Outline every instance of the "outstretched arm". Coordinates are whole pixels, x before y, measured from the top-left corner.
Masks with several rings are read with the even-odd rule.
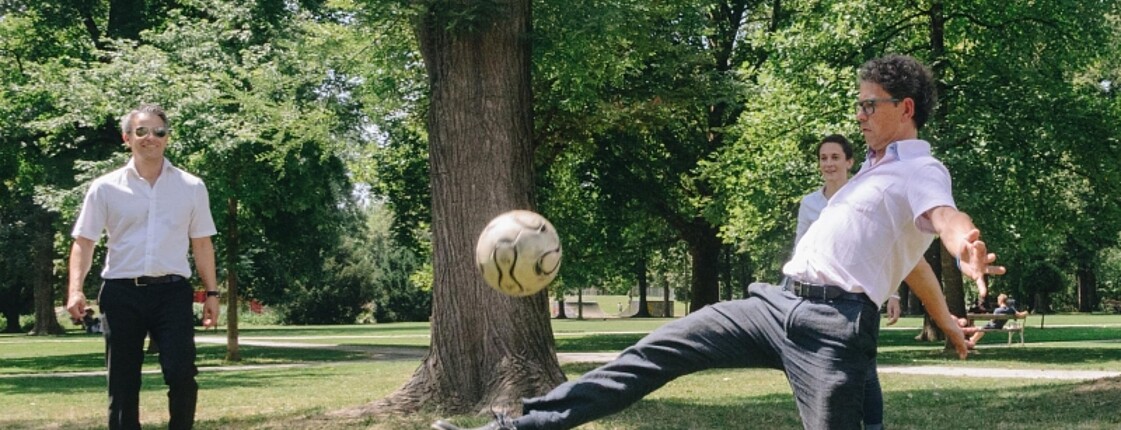
[[[916,294],[924,305],[933,322],[942,330],[960,358],[965,358],[972,346],[965,336],[966,335],[961,326],[961,322],[950,313],[940,286],[933,270],[923,258],[905,279],[912,292]]]
[[[966,214],[948,206],[941,206],[928,211],[926,215],[931,221],[947,250],[959,260],[959,266],[963,274],[973,279],[976,283],[980,291],[987,292],[986,275],[1000,275],[1005,273],[1005,268],[1001,266],[991,265],[996,259],[996,255],[988,252],[986,244],[980,240],[980,232],[973,223],[971,218]]]

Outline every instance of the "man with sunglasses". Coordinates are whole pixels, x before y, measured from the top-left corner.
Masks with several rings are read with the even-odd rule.
[[[140,429],[139,400],[145,337],[149,335],[158,346],[160,365],[168,389],[169,429],[189,429],[193,426],[198,392],[194,334],[193,295],[187,253],[191,249],[199,276],[207,292],[202,315],[204,327],[215,327],[219,314],[219,295],[217,290],[214,249],[210,237],[217,233],[210,210],[207,188],[200,179],[173,166],[164,157],[170,128],[166,113],[159,105],[144,104],[121,117],[122,138],[133,155],[126,165],[93,181],[86,195],[72,234],[74,239],[69,262],[69,286],[68,311],[75,316],[83,315],[87,306],[82,284],[91,267],[94,247],[103,232],[107,232],[107,254],[101,275],[103,282],[98,298],[106,347],[110,429]]]
[[[748,298],[714,304],[661,327],[622,352],[618,358],[541,396],[522,401],[522,416],[511,419],[502,414],[481,429],[567,429],[621,410],[677,377],[706,369],[744,367],[781,369],[787,376],[805,429],[860,429],[866,374],[876,354],[880,308],[893,288],[911,273],[936,234],[959,261],[963,273],[982,283],[985,275],[1003,274],[1004,268],[990,265],[997,256],[989,253],[970,217],[955,208],[948,171],[930,155],[930,145],[916,137],[934,107],[934,80],[929,70],[911,57],[890,56],[867,62],[861,70],[857,118],[871,151],[862,170],[834,195],[798,243],[791,259],[783,268],[785,279],[777,285],[752,283]],[[941,291],[931,282],[911,287],[962,359],[967,356],[969,344],[958,321],[951,315]],[[445,421],[437,421],[432,427],[441,430],[461,429]]]

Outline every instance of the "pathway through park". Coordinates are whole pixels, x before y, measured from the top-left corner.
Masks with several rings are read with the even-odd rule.
[[[957,376],[961,377],[1075,380],[1091,380],[1121,376],[1121,371],[1063,370],[1041,369],[1010,369],[973,367],[880,365],[878,369],[880,373]],[[315,339],[321,342],[326,339],[343,339],[369,336],[325,336],[323,337],[257,338],[249,337],[238,339],[241,345],[278,348],[329,349],[366,354],[369,360],[420,360],[427,351],[423,348],[350,345],[332,343],[313,343],[299,341]],[[557,353],[560,363],[604,363],[618,356],[619,352],[579,353]],[[317,366],[322,363],[302,364],[240,365],[206,367],[200,368],[200,372],[223,372]],[[11,377],[69,377],[105,375],[104,371],[76,372],[0,375],[0,378]],[[196,337],[196,343],[225,344],[228,340],[223,336],[204,335]],[[159,373],[157,369],[149,369],[144,373]]]

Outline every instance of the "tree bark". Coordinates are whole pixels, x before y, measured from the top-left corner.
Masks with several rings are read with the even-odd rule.
[[[1078,306],[1079,312],[1091,312],[1097,308],[1097,284],[1096,275],[1091,264],[1084,260],[1078,262],[1077,274],[1078,288]]]
[[[558,309],[556,319],[567,319],[568,317],[566,313],[565,306],[565,296],[563,292],[559,292],[557,300]]]
[[[53,216],[44,209],[36,208],[32,219],[36,226],[32,231],[32,259],[31,278],[34,294],[35,324],[29,334],[34,336],[57,335],[66,333],[58,321],[55,309],[55,291],[56,279],[53,262],[54,257],[53,236]]]
[[[534,181],[530,74],[530,0],[502,0],[483,3],[464,1],[443,2],[423,12],[418,22],[417,32],[431,90],[428,118],[430,169],[432,192],[433,276],[433,309],[430,350],[408,383],[386,398],[359,409],[360,414],[413,411],[423,407],[451,414],[488,413],[493,409],[518,412],[521,398],[541,395],[565,380],[556,357],[545,291],[523,299],[505,296],[485,285],[474,263],[474,241],[490,219],[511,209],[534,209]]]
[[[721,245],[717,229],[701,218],[692,223],[691,233],[684,235],[692,261],[691,282],[691,300],[689,308],[690,312],[694,312],[708,305],[717,303],[719,299],[719,284],[718,280],[719,266],[719,257]]]
[[[723,285],[724,300],[729,301],[733,299],[733,276],[732,269],[735,256],[733,247],[726,244],[722,246],[722,258],[720,262]]]
[[[239,245],[238,213],[239,205],[239,198],[230,196],[227,203],[226,273],[227,321],[227,349],[225,361],[237,362],[241,361],[239,343],[238,304],[239,287],[238,282],[237,259],[240,252]],[[237,189],[238,178],[235,172],[233,189]]]
[[[110,4],[107,31],[107,36],[111,38],[123,38],[138,41],[140,33],[145,27],[145,14],[147,7],[144,0],[110,0]]]
[[[649,318],[653,316],[649,313],[648,302],[648,291],[649,287],[647,275],[647,264],[645,252],[639,256],[635,267],[638,284],[637,288],[638,292],[638,309],[636,313],[630,317],[634,318]]]
[[[6,321],[6,326],[3,333],[18,333],[22,331],[20,325],[20,314],[18,310],[13,307],[5,309],[3,313]]]

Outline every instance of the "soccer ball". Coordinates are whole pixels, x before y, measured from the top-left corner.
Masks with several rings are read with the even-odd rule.
[[[547,219],[536,213],[524,210],[514,210],[497,216],[486,226],[479,237],[476,248],[476,262],[487,284],[506,295],[519,297],[532,295],[547,286],[555,277],[559,269],[562,253],[559,237],[554,227]]]

